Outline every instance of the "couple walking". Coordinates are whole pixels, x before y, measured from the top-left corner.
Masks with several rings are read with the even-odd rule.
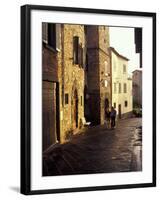
[[[107,126],[109,129],[111,126],[111,129],[114,129],[116,124],[115,125],[116,116],[117,112],[114,107],[111,107],[111,112],[108,107],[106,110],[106,114]]]

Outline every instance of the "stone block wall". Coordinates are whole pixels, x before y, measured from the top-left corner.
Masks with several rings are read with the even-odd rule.
[[[91,120],[92,119],[94,124],[104,124],[105,117],[105,113],[106,101],[109,101],[109,104],[111,104],[110,83],[110,64],[109,49],[108,51],[109,45],[109,28],[105,26],[87,26],[86,29],[87,29],[86,34],[86,38],[88,61],[87,81],[88,83],[88,90],[90,97],[90,107],[93,118],[92,116]]]
[[[108,51],[109,43],[109,28],[105,26],[90,26],[66,24],[61,24],[59,27],[58,39],[59,37],[58,49],[52,50],[45,44],[43,44],[43,95],[44,116],[43,125],[45,130],[47,130],[46,142],[51,138],[53,144],[58,138],[61,143],[65,142],[67,139],[69,134],[75,134],[82,126],[82,122],[84,122],[84,111],[85,107],[84,103],[85,99],[84,94],[84,88],[87,87],[87,92],[90,112],[91,114],[91,121],[95,124],[103,124],[105,117],[105,108],[106,98],[110,102],[111,95],[110,92],[110,59]],[[82,49],[81,56],[87,57],[87,69],[84,63],[75,64],[73,50],[74,52],[74,37],[78,37],[79,41],[78,48]]]
[[[60,109],[61,115],[61,140],[62,142],[66,140],[67,135],[71,132],[73,132],[73,133],[81,127],[81,123],[84,117],[84,104],[83,106],[84,98],[84,66],[78,64],[74,64],[73,61],[73,37],[78,35],[79,39],[79,43],[82,47],[82,49],[85,45],[84,28],[84,26],[80,25],[73,25],[65,24],[63,25],[62,44],[63,46],[61,52],[61,74],[60,78],[61,96],[61,105]],[[75,115],[77,119],[77,123],[75,120]],[[63,99],[64,97],[63,102],[62,101],[62,97]],[[77,106],[73,104],[75,104],[76,102]],[[67,98],[66,100],[64,99]]]

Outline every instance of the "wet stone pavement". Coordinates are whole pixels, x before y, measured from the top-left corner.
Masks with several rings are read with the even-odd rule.
[[[142,166],[141,162],[142,158],[142,118],[129,118],[127,119],[118,120],[116,129],[113,130],[107,129],[106,125],[86,128],[78,134],[72,136],[70,140],[64,144],[57,144],[52,147],[48,152],[43,155],[43,176],[62,175],[80,174],[101,173],[125,172],[136,171],[142,171]]]

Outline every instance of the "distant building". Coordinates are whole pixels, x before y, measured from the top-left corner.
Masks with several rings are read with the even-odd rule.
[[[132,74],[133,84],[133,104],[135,107],[139,106],[137,107],[142,107],[142,70],[136,70],[132,72],[133,76]]]
[[[112,105],[117,111],[118,117],[120,118],[129,116],[132,112],[133,108],[132,97],[132,78],[129,77],[128,72],[128,61],[129,59],[119,54],[115,49],[111,47],[110,49],[111,63],[111,71],[112,89]]]

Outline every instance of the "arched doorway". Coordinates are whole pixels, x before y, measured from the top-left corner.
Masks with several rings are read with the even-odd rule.
[[[73,95],[73,106],[72,104],[73,108],[72,110],[73,122],[73,129],[79,128],[78,127],[78,94],[76,89],[75,88]]]

